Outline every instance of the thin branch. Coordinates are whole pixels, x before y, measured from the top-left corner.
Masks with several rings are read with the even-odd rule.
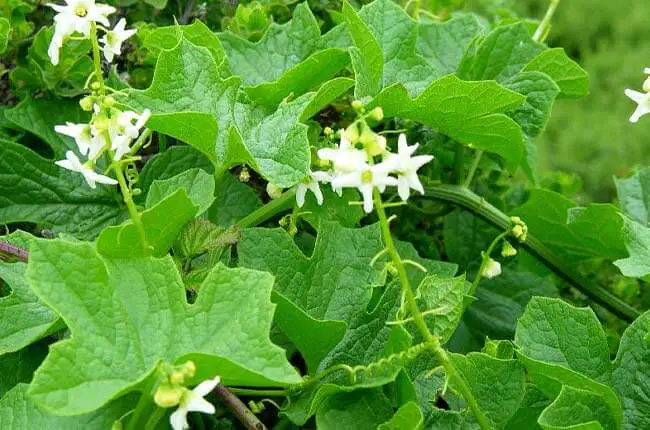
[[[189,0],[187,4],[184,12],[179,21],[180,25],[186,25],[188,22],[194,8],[195,0]]]
[[[245,427],[249,430],[267,430],[266,426],[254,415],[242,401],[228,390],[223,384],[218,384],[214,391],[217,396],[228,408]]]
[[[27,262],[29,255],[28,251],[22,248],[17,247],[4,241],[0,241],[0,253],[8,254],[17,258],[22,261]]]

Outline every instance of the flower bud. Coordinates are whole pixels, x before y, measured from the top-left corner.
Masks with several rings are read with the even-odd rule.
[[[81,107],[84,111],[90,112],[93,110],[94,98],[95,97],[90,96],[86,96],[79,101],[79,103]]]
[[[353,144],[357,142],[359,140],[360,134],[359,136],[359,131],[357,123],[356,122],[347,127],[343,133],[343,137]]]
[[[384,115],[383,109],[380,107],[375,107],[371,113],[370,116],[370,118],[376,121],[380,121],[383,119]]]
[[[250,174],[247,168],[245,167],[243,167],[239,175],[239,181],[243,183],[247,183],[250,179]]]
[[[646,93],[650,93],[650,77],[648,77],[645,81],[643,85],[643,89]]]
[[[366,150],[370,156],[376,156],[384,153],[386,149],[386,141],[385,137],[377,134],[366,128],[359,138],[359,142],[363,144]]]
[[[508,241],[504,241],[502,248],[501,254],[504,258],[516,256],[517,255],[517,251]]]
[[[271,199],[276,199],[282,196],[283,191],[282,190],[282,189],[271,183],[267,183],[266,190],[267,193]]]
[[[185,376],[186,376],[183,372],[176,370],[170,374],[169,379],[169,380],[173,386],[175,386],[182,385],[185,381]]]
[[[104,98],[104,105],[109,108],[113,107],[115,105],[116,101],[112,96],[108,96]]]
[[[159,406],[163,408],[168,408],[173,407],[179,404],[182,397],[186,389],[187,388],[181,387],[175,387],[168,384],[161,384],[157,389],[154,395],[154,402]]]
[[[489,279],[491,279],[501,274],[501,267],[500,263],[490,258],[485,266],[481,275]]]
[[[334,130],[333,129],[329,127],[325,127],[324,130],[325,137],[326,136],[331,136],[334,132]]]
[[[96,91],[98,91],[101,87],[102,86],[98,83],[100,82],[92,82],[90,86],[91,90]]]
[[[196,366],[193,361],[187,361],[183,366],[183,370],[182,370],[186,377],[190,378],[194,376],[196,372]]]
[[[363,103],[359,100],[354,100],[351,104],[352,108],[357,111],[360,111],[363,107]]]

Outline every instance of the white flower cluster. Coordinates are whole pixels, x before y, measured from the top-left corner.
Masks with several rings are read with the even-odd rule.
[[[630,118],[630,122],[634,123],[638,122],[641,117],[649,113],[650,113],[650,76],[648,76],[645,81],[643,85],[643,92],[639,92],[631,89],[626,89],[625,94],[638,105],[636,109]],[[643,72],[647,75],[650,75],[650,68],[645,68]]]
[[[323,148],[318,151],[318,156],[321,161],[331,165],[331,170],[312,172],[309,178],[304,182],[297,185],[296,192],[296,199],[299,207],[303,206],[307,189],[313,192],[319,205],[323,203],[323,196],[319,187],[319,183],[330,183],[332,188],[337,194],[342,195],[343,188],[357,188],[362,195],[364,212],[371,213],[374,207],[373,194],[375,188],[384,193],[387,186],[396,186],[399,195],[403,201],[408,200],[411,188],[424,195],[424,190],[417,174],[418,169],[433,159],[431,155],[413,156],[419,145],[408,146],[405,134],[399,134],[397,154],[387,150],[386,139],[382,136],[366,131],[361,136],[341,130],[340,144],[335,148]],[[378,163],[376,157],[382,157]],[[356,145],[364,147],[359,149]]]
[[[141,115],[131,111],[121,111],[111,106],[111,102],[105,103],[103,108],[98,104],[94,104],[94,112],[90,122],[86,124],[77,124],[68,122],[64,125],[55,125],[55,132],[74,138],[80,154],[87,157],[87,161],[83,164],[73,151],[67,151],[66,159],[55,162],[59,166],[69,170],[81,173],[90,187],[95,188],[95,182],[112,185],[117,184],[115,180],[106,176],[96,173],[93,169],[98,158],[106,151],[110,151],[113,161],[120,161],[123,156],[131,151],[131,143],[138,138],[145,124],[151,116],[151,112],[147,108]]]
[[[47,4],[58,13],[54,18],[55,24],[54,33],[48,51],[52,64],[57,65],[59,61],[59,52],[66,38],[77,32],[86,38],[90,36],[93,24],[100,24],[99,28],[103,30],[104,34],[100,41],[104,56],[108,62],[112,62],[114,55],[121,55],[121,46],[124,41],[136,33],[136,30],[125,30],[126,22],[124,18],[120,19],[112,30],[106,29],[109,25],[108,16],[116,11],[114,7],[102,4],[96,4],[94,0],[65,0],[66,5]]]

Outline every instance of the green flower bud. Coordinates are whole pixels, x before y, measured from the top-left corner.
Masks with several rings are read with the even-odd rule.
[[[171,383],[173,386],[177,386],[182,385],[185,381],[185,376],[186,376],[183,372],[174,370],[171,374],[170,373],[169,379]]]
[[[109,108],[113,107],[115,105],[116,101],[112,96],[108,96],[104,98],[104,105]]]
[[[78,102],[83,110],[89,112],[93,110],[94,99],[95,98],[91,96],[87,96],[83,98]]]
[[[380,107],[375,107],[371,113],[370,116],[370,118],[376,121],[380,121],[383,119],[384,115],[383,109]]]
[[[243,167],[240,173],[239,177],[239,181],[243,183],[247,183],[250,179],[250,174],[247,168],[245,167]]]
[[[196,366],[193,361],[187,361],[183,366],[183,371],[186,377],[190,378],[194,376],[196,372]]]
[[[648,77],[645,81],[643,85],[643,89],[646,93],[650,93],[650,77]]]
[[[366,128],[359,138],[359,142],[363,144],[368,154],[372,156],[376,156],[384,153],[386,149],[386,139],[382,136],[375,133],[371,129]]]
[[[517,251],[508,241],[504,241],[502,248],[501,254],[504,258],[516,256],[517,255]]]
[[[359,128],[356,122],[347,127],[343,133],[343,137],[353,144],[357,142],[358,141],[360,136],[359,132]]]
[[[334,132],[334,130],[333,129],[329,127],[325,127],[324,130],[325,137],[326,136],[331,136]]]
[[[163,384],[159,386],[154,395],[154,402],[159,406],[163,408],[168,408],[173,407],[179,404],[184,393],[187,389],[183,387],[175,387],[168,384]]]
[[[90,86],[91,90],[96,91],[98,91],[101,87],[100,83],[98,82],[92,82]]]
[[[359,100],[354,100],[351,104],[352,108],[357,111],[360,111],[363,107],[363,103]]]
[[[271,183],[268,183],[266,187],[266,191],[270,198],[272,199],[276,199],[282,196],[282,192],[283,194],[282,188],[280,188]]]

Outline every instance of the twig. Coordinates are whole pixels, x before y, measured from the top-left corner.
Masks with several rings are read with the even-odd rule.
[[[28,251],[22,248],[20,248],[3,241],[0,241],[0,252],[16,257],[22,261],[27,262],[29,255]]]
[[[248,430],[267,430],[266,426],[254,415],[242,401],[228,390],[223,384],[218,384],[214,391],[214,392],[218,397]]]
[[[180,24],[185,25],[188,23],[190,17],[194,7],[195,1],[196,0],[189,0],[187,4],[184,12],[179,21]]]

